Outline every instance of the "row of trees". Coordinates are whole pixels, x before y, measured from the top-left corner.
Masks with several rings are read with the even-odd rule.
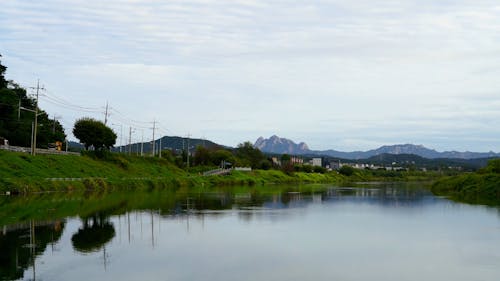
[[[32,128],[32,124],[34,120],[34,112],[36,105],[36,100],[28,96],[26,90],[13,81],[10,81],[5,78],[7,67],[2,65],[0,60],[0,136],[8,140],[10,145],[29,147],[31,144]],[[58,141],[64,141],[66,138],[63,127],[57,120],[51,119],[46,112],[39,108],[37,135],[37,145],[43,148],[47,148],[49,144]],[[29,110],[22,110],[24,108]]]
[[[218,148],[210,149],[202,146],[198,146],[193,157],[193,164],[196,166],[217,166],[222,164],[220,163],[229,163],[233,166],[250,167],[254,169],[268,169],[271,167],[271,163],[259,149],[254,148],[250,142],[244,142],[246,143],[239,144],[235,150]]]
[[[241,143],[235,150],[227,149],[211,149],[200,146],[198,146],[194,155],[193,164],[196,166],[217,166],[223,163],[229,163],[233,166],[250,167],[254,169],[262,169],[266,170],[271,169],[279,169],[287,173],[299,172],[316,173],[325,173],[326,169],[322,167],[318,167],[305,164],[306,165],[293,164],[289,155],[285,154],[281,155],[281,165],[274,165],[272,159],[263,154],[260,150],[256,148],[249,142]]]

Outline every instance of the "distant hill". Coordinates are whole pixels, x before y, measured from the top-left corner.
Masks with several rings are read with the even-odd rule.
[[[422,168],[435,169],[449,167],[460,167],[466,171],[472,171],[486,166],[491,158],[460,159],[458,158],[435,158],[431,159],[422,157],[417,155],[407,154],[378,154],[380,155],[373,156],[367,159],[355,160],[356,162],[377,165],[390,166],[394,163],[398,166],[409,167],[414,166]]]
[[[79,152],[85,148],[83,144],[73,141],[69,141],[68,144],[68,150],[73,151]]]
[[[184,149],[187,149],[188,143],[190,151],[194,152],[197,146],[201,146],[209,148],[220,148],[225,147],[211,141],[202,139],[190,138],[171,136],[165,136],[161,138],[161,146],[163,150],[168,149],[168,150],[181,151]],[[152,141],[142,143],[143,153],[150,153],[152,149]],[[133,153],[141,151],[141,143],[133,143],[130,148]],[[160,139],[155,140],[155,147],[157,150],[160,146]],[[122,151],[128,151],[130,146],[125,145],[121,147]],[[120,146],[118,146],[113,148],[113,151],[120,151]]]
[[[254,146],[265,152],[269,153],[301,155],[317,155],[341,158],[344,159],[365,159],[382,154],[390,154],[397,155],[401,154],[416,155],[430,159],[444,158],[451,159],[470,159],[485,158],[500,157],[500,153],[488,152],[484,153],[474,152],[465,152],[451,151],[439,152],[433,149],[427,148],[421,145],[403,144],[384,146],[376,149],[365,151],[344,152],[335,150],[326,150],[322,151],[316,150],[310,150],[306,143],[302,142],[298,144],[288,139],[279,137],[274,135],[268,139],[264,139],[263,137],[259,137],[255,143]]]

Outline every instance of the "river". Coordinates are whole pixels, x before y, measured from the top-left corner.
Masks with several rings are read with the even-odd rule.
[[[0,280],[289,280],[427,280],[500,280],[500,213],[498,208],[458,203],[434,196],[417,184],[374,184],[361,187],[311,186],[176,189],[167,191],[154,190],[102,193],[45,194],[32,197],[1,197],[0,204]]]

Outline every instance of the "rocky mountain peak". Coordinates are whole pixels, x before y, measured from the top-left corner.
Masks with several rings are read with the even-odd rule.
[[[297,144],[291,140],[285,138],[281,138],[275,135],[274,135],[267,139],[259,137],[253,146],[264,152],[276,153],[281,154],[304,154],[309,152],[309,148],[308,148],[307,144],[303,143]]]

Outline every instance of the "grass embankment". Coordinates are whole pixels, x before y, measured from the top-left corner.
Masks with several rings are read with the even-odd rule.
[[[185,173],[165,160],[154,158],[134,158],[123,156],[113,156],[105,160],[101,160],[85,156],[61,155],[42,155],[32,156],[28,154],[0,151],[0,190],[10,190],[22,192],[26,192],[80,188],[107,187],[111,185],[133,185],[137,182],[144,184],[156,184],[160,181],[164,184],[178,184],[179,179],[187,182]]]
[[[231,175],[203,177],[197,173],[189,173],[179,168],[172,163],[164,159],[113,154],[102,159],[85,156],[59,155],[42,155],[32,156],[27,154],[4,151],[0,151],[0,191],[15,191],[25,193],[40,191],[46,191],[80,189],[101,189],[124,188],[180,186],[202,186],[239,185],[256,185],[287,183],[330,183],[342,181],[344,177],[335,173],[326,174],[308,173],[296,173],[289,175],[277,170],[244,172],[233,171]]]
[[[437,195],[447,196],[455,200],[478,204],[495,205],[500,205],[500,158],[489,162],[487,167],[475,173],[467,173],[456,176],[443,178],[435,182],[432,186],[431,191]]]

